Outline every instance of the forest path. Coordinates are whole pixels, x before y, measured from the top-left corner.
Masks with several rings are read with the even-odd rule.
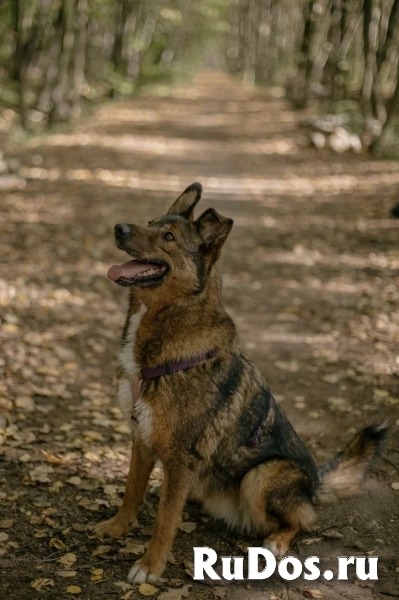
[[[368,495],[320,511],[320,531],[293,547],[302,559],[315,554],[334,571],[337,556],[368,553],[380,556],[379,583],[306,582],[300,579],[285,585],[277,579],[251,584],[251,590],[234,584],[224,588],[227,600],[317,597],[316,589],[326,598],[372,598],[378,593],[398,594],[397,575],[398,503],[390,483],[399,479],[398,414],[399,277],[398,222],[387,215],[399,183],[398,164],[358,155],[339,155],[302,147],[303,133],[297,126],[298,115],[289,110],[283,100],[219,74],[205,74],[191,84],[144,94],[137,98],[103,105],[71,131],[34,137],[12,151],[21,164],[19,179],[1,194],[2,254],[5,261],[0,267],[0,290],[3,315],[0,397],[1,502],[0,539],[2,598],[12,599],[69,598],[68,585],[79,585],[81,599],[130,597],[114,583],[125,581],[129,562],[149,538],[157,496],[151,492],[134,537],[108,544],[103,554],[92,556],[99,543],[87,537],[84,526],[112,515],[123,491],[127,466],[128,430],[115,404],[113,380],[127,294],[105,278],[108,266],[122,257],[113,242],[113,224],[125,221],[143,223],[164,213],[173,199],[192,181],[203,182],[202,210],[211,206],[235,221],[221,260],[226,306],[238,325],[244,351],[256,361],[292,421],[320,463],[335,452],[356,429],[388,417],[393,425],[384,460],[379,461]],[[190,598],[215,598],[212,587],[191,582],[183,570],[191,564],[193,546],[210,545],[222,555],[242,555],[243,546],[261,543],[227,531],[222,524],[211,524],[198,508],[188,504],[185,519],[197,523],[195,532],[179,532],[173,551],[176,563],[169,565],[159,589],[191,583]],[[31,589],[31,581],[44,580],[41,594]],[[91,568],[103,568],[95,584],[91,579]],[[152,491],[160,483],[155,474]],[[72,552],[70,562],[62,556]]]

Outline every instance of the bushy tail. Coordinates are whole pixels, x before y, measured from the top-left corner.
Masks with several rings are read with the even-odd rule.
[[[381,450],[382,444],[387,432],[387,424],[383,423],[378,425],[367,427],[360,432],[338,453],[325,465],[319,469],[318,473],[319,477],[319,487],[316,496],[317,501],[324,504],[333,502],[339,498],[343,498],[355,495],[361,492],[363,482],[368,471],[375,458],[378,456]]]

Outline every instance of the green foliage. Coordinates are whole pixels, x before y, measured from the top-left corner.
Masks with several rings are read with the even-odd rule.
[[[56,0],[12,0],[0,6],[0,103],[5,104],[20,112],[23,124],[28,127],[34,123],[44,125],[68,119],[80,113],[82,102],[102,96],[129,95],[135,92],[139,86],[154,81],[165,81],[194,69],[208,52],[222,54],[223,40],[228,30],[228,0],[201,0],[194,2],[187,0]]]

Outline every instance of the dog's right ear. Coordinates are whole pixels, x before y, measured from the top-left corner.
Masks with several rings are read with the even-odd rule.
[[[193,212],[194,208],[199,201],[201,197],[202,191],[202,186],[199,182],[195,182],[185,189],[185,190],[177,199],[173,204],[168,211],[167,215],[179,215],[189,220],[193,220]]]
[[[214,263],[219,258],[222,247],[233,225],[233,220],[229,218],[224,217],[216,212],[213,208],[209,208],[195,221],[198,231],[203,239],[202,250],[205,256],[211,256]]]

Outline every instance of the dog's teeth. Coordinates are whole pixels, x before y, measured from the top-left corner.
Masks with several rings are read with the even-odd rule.
[[[139,274],[135,277],[144,277],[152,275],[157,273],[161,271],[162,269],[163,268],[159,268],[155,269],[151,268]]]

